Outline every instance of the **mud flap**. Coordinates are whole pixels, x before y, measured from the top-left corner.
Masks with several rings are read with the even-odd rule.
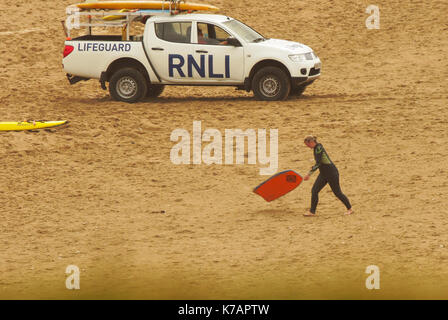
[[[74,76],[70,74],[66,74],[68,80],[71,85],[73,85],[81,81],[86,81],[91,79],[88,78],[81,77],[77,76]]]
[[[106,84],[105,84],[107,80],[107,74],[106,72],[102,72],[100,78],[99,82],[100,80],[101,87],[103,90],[107,90]]]

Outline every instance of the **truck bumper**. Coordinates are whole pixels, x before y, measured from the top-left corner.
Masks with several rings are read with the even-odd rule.
[[[292,77],[292,84],[297,85],[304,84],[315,80],[320,77],[322,64],[319,58],[314,59],[306,61],[299,64],[294,64],[294,67],[290,66],[289,67],[290,72]]]
[[[320,77],[320,71],[319,73],[311,76],[297,77],[292,77],[291,80],[293,86],[307,85],[311,84],[315,80]]]

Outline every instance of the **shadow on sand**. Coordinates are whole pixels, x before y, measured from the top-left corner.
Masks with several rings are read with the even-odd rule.
[[[234,103],[242,102],[265,103],[272,103],[269,101],[261,101],[252,96],[236,96],[232,95],[210,96],[193,96],[178,97],[172,96],[163,96],[156,98],[146,98],[134,104],[167,104],[174,103],[197,102],[211,102],[215,103],[222,102],[236,102]],[[345,94],[325,94],[323,95],[306,95],[296,96],[292,95],[283,101],[273,101],[274,103],[278,103],[296,101],[298,102],[303,101],[324,100],[331,99],[346,99],[352,97],[352,96]],[[80,103],[89,104],[95,103],[100,104],[106,103],[121,104],[126,104],[126,103],[113,100],[108,94],[102,97],[91,97],[93,98],[80,97],[76,99],[72,99],[71,102],[75,101]],[[358,97],[361,101],[365,99]],[[369,97],[364,98],[368,99]]]
[[[293,215],[298,213],[291,209],[266,209],[262,210],[253,211],[249,214],[258,215],[262,215],[269,216],[273,215],[278,216],[284,216],[289,215],[287,216]]]

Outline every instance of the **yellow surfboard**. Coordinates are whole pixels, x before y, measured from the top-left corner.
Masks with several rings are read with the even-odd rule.
[[[107,9],[111,10],[130,9],[153,9],[158,10],[163,8],[168,10],[169,6],[169,1],[100,1],[96,2],[88,2],[76,4],[77,7],[83,9]],[[195,11],[216,11],[220,9],[212,5],[192,3],[185,3],[183,2],[178,4],[177,9],[179,10],[186,11],[190,10]]]
[[[117,20],[125,19],[127,17],[123,15],[109,15],[102,18],[102,19],[106,21],[110,21]],[[119,11],[119,13],[123,13],[131,11],[128,9],[123,9]]]
[[[49,128],[61,126],[69,123],[66,119],[62,121],[34,121],[12,122],[0,122],[0,131],[19,131],[32,130]]]

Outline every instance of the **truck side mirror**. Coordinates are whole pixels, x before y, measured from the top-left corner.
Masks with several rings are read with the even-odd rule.
[[[240,47],[242,46],[238,39],[234,38],[227,38],[227,44],[235,47]]]

